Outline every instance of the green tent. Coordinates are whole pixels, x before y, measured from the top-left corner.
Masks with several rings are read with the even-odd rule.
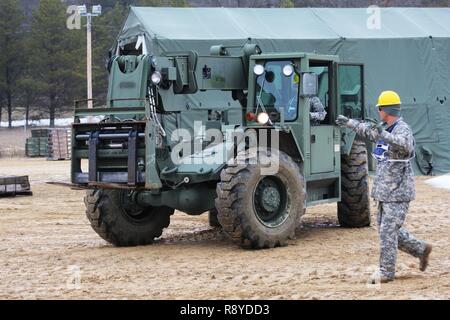
[[[431,161],[434,173],[450,173],[450,8],[382,8],[378,13],[376,9],[356,8],[334,9],[329,8],[267,9],[243,8],[166,8],[132,7],[118,39],[119,47],[140,45],[142,50],[157,55],[164,51],[195,50],[201,54],[209,54],[210,46],[220,44],[228,46],[241,45],[250,41],[259,45],[264,52],[297,51],[339,55],[343,61],[363,62],[366,66],[366,110],[368,116],[375,117],[376,99],[381,91],[388,89],[397,91],[402,97],[404,118],[413,128],[417,145],[417,163],[423,174]]]

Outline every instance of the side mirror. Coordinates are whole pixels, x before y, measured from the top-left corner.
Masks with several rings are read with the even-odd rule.
[[[300,95],[305,97],[312,96],[316,96],[318,93],[318,78],[317,74],[313,73],[308,73],[304,72],[303,74],[302,72],[302,82]]]

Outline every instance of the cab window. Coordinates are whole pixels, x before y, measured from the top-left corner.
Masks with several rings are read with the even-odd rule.
[[[363,92],[364,88],[362,87],[363,79],[363,70],[362,65],[340,64],[338,68],[338,96],[341,113],[345,115],[345,116],[356,119],[361,119],[363,114]]]
[[[265,110],[269,114],[272,121],[275,122],[280,121],[281,117],[280,112],[283,111],[285,121],[293,121],[297,119],[298,107],[299,81],[298,75],[294,72],[289,76],[283,75],[283,68],[288,65],[293,65],[292,61],[286,60],[288,61],[270,61],[265,63],[264,68],[264,73],[256,77],[256,81],[255,114]]]

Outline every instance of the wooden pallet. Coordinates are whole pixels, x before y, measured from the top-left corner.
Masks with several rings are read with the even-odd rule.
[[[14,197],[18,195],[31,196],[32,194],[28,176],[9,176],[5,177],[0,177],[0,197]]]

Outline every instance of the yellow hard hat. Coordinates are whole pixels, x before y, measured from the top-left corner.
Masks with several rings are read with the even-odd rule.
[[[401,105],[401,101],[400,97],[396,92],[392,91],[383,91],[379,97],[377,107],[384,107],[396,105]]]

